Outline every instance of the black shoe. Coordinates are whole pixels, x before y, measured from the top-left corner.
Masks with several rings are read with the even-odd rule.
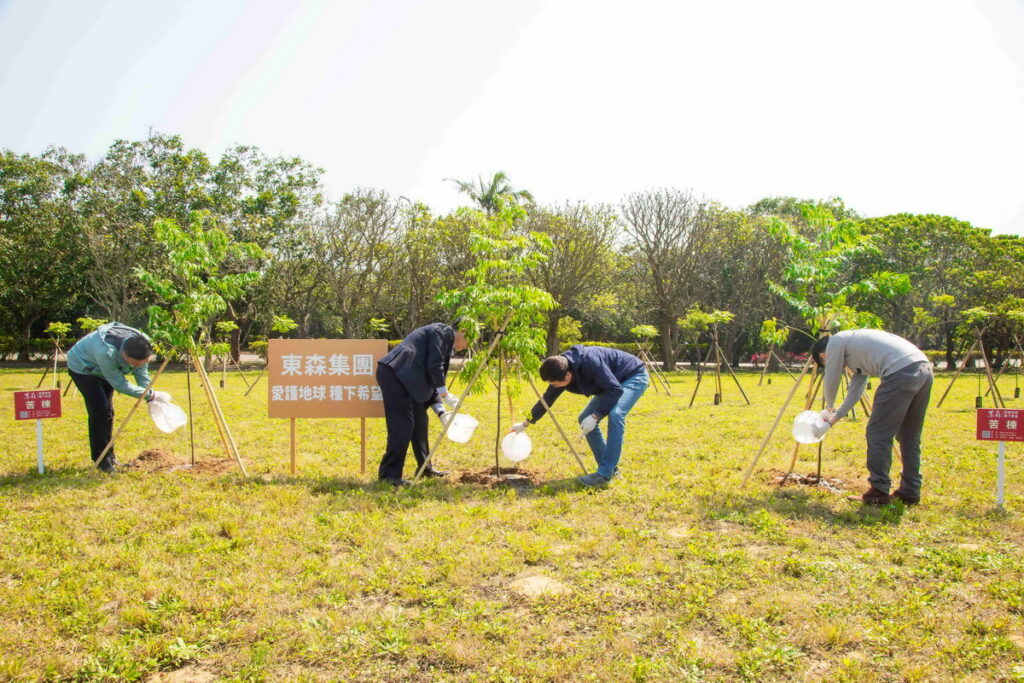
[[[115,457],[109,454],[101,460],[98,466],[99,470],[106,473],[114,473],[119,464]]]
[[[424,471],[422,476],[427,477],[432,477],[441,478],[445,477],[450,473],[447,471],[441,471],[430,467]]]
[[[903,504],[908,506],[918,504],[920,501],[920,497],[911,497],[898,490],[892,494],[891,498],[894,500],[900,500]]]
[[[407,486],[411,486],[412,482],[408,480],[402,478],[390,477],[386,477],[378,479],[381,482],[387,483],[396,488]]]

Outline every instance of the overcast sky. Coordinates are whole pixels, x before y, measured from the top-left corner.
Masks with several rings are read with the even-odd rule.
[[[574,200],[615,203],[625,194],[663,186],[686,189],[737,208],[772,194],[819,198],[837,195],[866,216],[903,212],[947,214],[999,232],[1024,234],[1024,0],[665,0],[547,0],[0,0],[0,148],[36,154],[52,143],[98,158],[115,139],[143,139],[149,129],[179,135],[215,158],[233,144],[254,144],[270,154],[297,155],[325,169],[328,191],[335,196],[356,187],[373,187],[424,201],[440,212],[465,202],[446,178],[470,179],[501,170],[545,204]]]

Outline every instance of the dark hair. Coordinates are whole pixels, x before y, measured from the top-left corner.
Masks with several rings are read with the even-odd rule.
[[[546,382],[557,381],[564,381],[569,371],[569,363],[567,358],[561,355],[546,358],[541,364],[539,372],[542,380]]]
[[[148,360],[152,354],[152,346],[149,340],[145,337],[141,335],[136,335],[126,339],[122,345],[122,350],[126,356],[134,360]]]
[[[821,355],[826,349],[830,337],[827,335],[818,339],[812,346],[810,352],[813,359],[819,367],[824,367],[824,363],[821,359]]]

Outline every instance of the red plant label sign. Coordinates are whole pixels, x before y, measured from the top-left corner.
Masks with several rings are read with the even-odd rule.
[[[1024,410],[990,409],[977,409],[977,431],[976,438],[980,440],[1003,441],[1024,441]]]
[[[15,410],[15,420],[28,420],[44,418],[61,418],[61,390],[38,390],[36,391],[28,391],[14,392]]]
[[[387,340],[271,339],[268,346],[268,366],[269,418],[311,418],[384,417],[383,398],[375,377],[377,362],[387,354]]]

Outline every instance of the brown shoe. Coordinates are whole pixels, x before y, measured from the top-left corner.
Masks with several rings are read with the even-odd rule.
[[[920,503],[920,497],[913,498],[908,496],[900,491],[898,490],[893,493],[891,497],[893,501],[897,500],[901,501],[905,505],[914,505]]]
[[[848,499],[852,502],[859,502],[868,505],[885,505],[891,502],[891,496],[887,493],[872,487],[869,491],[860,496],[849,496]]]

